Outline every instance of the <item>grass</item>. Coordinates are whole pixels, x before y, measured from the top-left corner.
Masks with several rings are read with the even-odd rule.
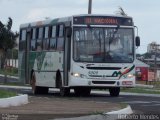
[[[14,92],[4,90],[0,90],[0,98],[6,98],[15,96],[18,95]]]
[[[121,91],[124,92],[138,93],[142,93],[146,94],[144,93],[149,94],[160,94],[160,81],[154,81],[150,82],[144,81],[136,81],[136,84],[148,85],[152,85],[155,87],[151,88],[140,87],[128,88],[121,88]]]

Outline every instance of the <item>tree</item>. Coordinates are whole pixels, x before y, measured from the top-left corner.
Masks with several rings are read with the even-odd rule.
[[[14,32],[11,30],[13,21],[12,20],[9,16],[8,21],[6,25],[4,24],[0,21],[0,48],[1,54],[0,52],[1,56],[1,68],[4,68],[6,62],[6,58],[8,50],[14,48],[16,45],[16,38],[18,37],[18,33],[16,32]]]
[[[122,7],[119,7],[118,11],[116,11],[117,16],[118,15],[127,16],[127,15],[123,9]]]

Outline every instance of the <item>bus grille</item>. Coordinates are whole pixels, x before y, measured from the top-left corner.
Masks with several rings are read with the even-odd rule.
[[[93,84],[115,84],[115,81],[92,81]]]
[[[87,69],[100,70],[120,70],[122,68],[120,67],[86,67]]]

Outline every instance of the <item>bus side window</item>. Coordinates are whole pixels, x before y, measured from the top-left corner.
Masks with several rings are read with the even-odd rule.
[[[64,50],[64,25],[59,25],[58,28],[58,33],[57,46],[57,50],[62,51]]]
[[[20,33],[20,41],[19,45],[20,43],[19,47],[20,51],[25,50],[26,46],[25,47],[26,41],[26,35],[27,33],[25,29],[23,30],[21,30]]]
[[[31,42],[30,49],[31,51],[35,51],[36,47],[36,28],[33,28],[31,32],[31,40],[30,44]]]
[[[48,50],[49,48],[49,26],[46,26],[44,29],[44,34],[43,47],[44,50]]]
[[[56,39],[57,27],[56,26],[52,26],[51,28],[51,32],[50,45],[50,50],[56,50]]]
[[[43,27],[40,27],[38,30],[38,37],[36,45],[37,51],[41,51],[42,50],[42,46],[43,32]]]

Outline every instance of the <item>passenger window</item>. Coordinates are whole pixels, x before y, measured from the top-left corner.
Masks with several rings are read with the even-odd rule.
[[[39,31],[38,38],[41,39],[43,38],[43,27],[42,27],[38,29],[40,30]]]
[[[37,51],[41,51],[42,49],[42,39],[38,39],[37,42],[36,47],[37,45]]]
[[[50,50],[55,50],[56,48],[56,38],[51,38],[50,41]]]
[[[64,50],[64,38],[58,38],[57,43],[57,50],[62,51]]]
[[[35,28],[32,29],[31,38],[30,49],[31,51],[35,51],[36,49],[36,37],[37,29]]]
[[[36,49],[36,45],[35,47],[36,43],[36,40],[32,39],[31,42],[31,49],[30,47],[31,51],[35,51]]]
[[[59,37],[63,37],[64,30],[64,26],[62,25],[60,25],[59,28]]]
[[[54,38],[56,37],[56,26],[52,26],[52,32],[51,37]]]
[[[22,30],[21,35],[21,40],[24,41],[26,40],[26,30]]]
[[[19,46],[19,50],[22,51],[26,49],[26,42],[27,36],[26,38],[27,31],[25,30],[21,30],[20,33],[20,39]]]
[[[45,34],[44,38],[48,38],[49,34],[49,27],[45,27]]]
[[[45,50],[49,50],[49,39],[44,39],[43,44],[43,49]]]

